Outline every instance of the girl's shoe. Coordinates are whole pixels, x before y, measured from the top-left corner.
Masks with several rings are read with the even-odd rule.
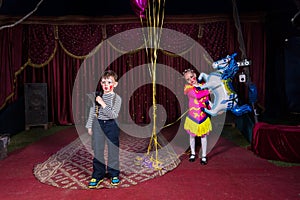
[[[202,165],[206,165],[208,162],[207,157],[202,157],[200,161],[201,166]]]
[[[189,158],[189,162],[194,162],[196,158],[195,154],[191,154]]]

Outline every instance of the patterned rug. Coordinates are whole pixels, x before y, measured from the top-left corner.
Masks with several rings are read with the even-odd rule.
[[[92,170],[92,161],[93,157],[90,144],[90,136],[79,137],[50,157],[45,162],[35,165],[33,172],[36,178],[42,183],[61,188],[76,189],[88,189],[87,184],[91,178]],[[160,160],[159,168],[153,169],[149,164],[154,155],[146,154],[149,143],[149,138],[145,139],[135,138],[121,132],[120,137],[120,179],[121,181],[118,187],[129,187],[156,177],[161,176],[177,167],[180,162],[180,160],[171,149],[164,148],[160,151],[156,160]],[[114,188],[117,186],[111,186],[109,178],[106,178],[99,188]],[[107,148],[105,151],[105,155],[107,155]]]

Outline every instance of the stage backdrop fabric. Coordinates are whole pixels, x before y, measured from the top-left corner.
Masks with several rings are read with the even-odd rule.
[[[62,125],[74,123],[72,108],[72,91],[77,72],[89,52],[96,47],[102,44],[102,41],[116,34],[130,29],[143,27],[139,22],[131,23],[125,20],[121,20],[117,23],[75,25],[76,19],[72,24],[58,25],[50,22],[46,24],[20,24],[11,28],[0,30],[1,65],[0,108],[4,108],[9,104],[14,102],[20,96],[24,96],[23,91],[24,83],[47,83],[48,87],[49,121]],[[214,60],[224,57],[234,52],[240,53],[235,24],[230,16],[203,17],[203,21],[178,23],[165,23],[163,27],[178,31],[187,35],[203,46]],[[258,100],[263,106],[264,102],[265,82],[265,33],[263,19],[250,17],[241,20],[247,56],[252,62],[250,73],[252,80],[258,89]],[[137,90],[131,100],[130,110],[121,110],[120,114],[129,112],[136,123],[148,124],[150,119],[147,109],[151,106],[152,88],[146,85]],[[116,71],[120,77],[133,68],[148,62],[143,50],[128,53],[115,60],[108,68]],[[182,114],[179,109],[174,109],[182,99],[176,99],[167,88],[160,86],[157,93],[157,97],[162,105],[164,105],[168,114],[168,122],[174,121]],[[158,62],[172,67],[179,72],[192,67],[187,61],[180,56],[162,50],[159,53]],[[95,60],[91,60],[91,65],[95,68],[104,64],[98,61],[116,51],[122,51],[122,49],[114,49],[115,45],[111,43],[107,48],[112,51],[98,52]],[[178,77],[165,77],[172,82],[183,85],[184,82],[178,82]],[[246,86],[241,85],[238,93],[246,94]],[[194,66],[200,71],[206,71],[208,66]],[[174,46],[184,44],[184,41],[177,41]],[[126,90],[127,85],[122,85],[122,90]],[[83,115],[82,124],[87,119]],[[189,51],[181,52],[188,55]]]
[[[278,160],[287,162],[291,162],[300,163],[300,126],[278,125],[259,122],[254,125],[252,139],[252,149],[255,154],[263,158],[271,160]]]

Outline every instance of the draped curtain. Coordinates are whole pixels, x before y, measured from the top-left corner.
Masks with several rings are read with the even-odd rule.
[[[24,66],[22,66],[22,57],[23,35],[23,25],[19,25],[9,29],[5,29],[0,32],[0,53],[1,55],[0,64],[0,109],[4,108],[6,103],[10,103],[17,99],[16,87],[18,86],[16,79],[17,75],[22,72]]]
[[[120,46],[120,41],[127,40],[132,43],[136,42],[136,36],[132,35],[114,40],[107,40],[106,44],[103,41],[124,31],[136,28],[142,28],[140,23],[124,23],[114,24],[65,25],[38,24],[21,25],[0,31],[1,65],[0,107],[2,108],[12,102],[20,95],[24,95],[21,89],[24,83],[45,82],[48,86],[49,121],[59,124],[73,124],[75,115],[77,121],[86,121],[85,116],[77,116],[77,113],[72,113],[72,93],[74,84],[78,71],[82,65],[87,66],[85,73],[85,77],[82,84],[86,92],[94,91],[95,87],[88,82],[92,79],[97,81],[99,77],[95,77],[93,73],[97,72],[107,64],[106,58],[117,58],[110,62],[107,68],[114,70],[121,77],[135,67],[149,62],[144,48],[126,52],[126,47]],[[234,52],[239,52],[239,45],[236,40],[235,28],[229,18],[224,20],[195,23],[165,23],[164,27],[187,35],[204,47],[214,61]],[[254,62],[250,69],[252,80],[258,87],[260,104],[264,104],[264,95],[265,57],[265,41],[263,23],[256,21],[244,23],[243,28],[244,37],[247,55]],[[121,119],[126,120],[126,113],[130,113],[131,118],[137,123],[149,123],[151,117],[148,113],[152,103],[152,85],[146,84],[135,91],[132,96],[124,98],[130,100],[127,107],[123,107],[120,113]],[[168,51],[160,50],[157,62],[171,67],[180,72],[187,68],[196,67],[198,71],[209,71],[210,66],[205,62],[198,66],[192,66],[183,56],[189,60],[197,59],[189,50],[194,47],[186,45],[185,41],[175,41],[171,48],[179,47],[184,50],[178,55]],[[165,107],[167,114],[167,123],[174,122],[180,115],[179,101],[184,101],[183,97],[176,98],[170,90],[162,85],[157,85],[157,102]],[[164,78],[168,81],[183,85],[183,79],[171,75]],[[125,85],[119,85],[118,87],[126,96],[126,92],[133,80],[127,80]],[[133,78],[143,78],[150,75],[146,73]],[[77,101],[86,104],[85,100],[77,99]],[[82,110],[82,106],[77,107],[78,113]],[[106,45],[104,51],[101,45]]]
[[[246,50],[246,54],[247,58],[251,60],[252,64],[249,67],[249,77],[247,77],[250,81],[256,85],[257,89],[257,101],[261,106],[265,106],[265,93],[266,59],[266,39],[265,26],[263,26],[261,22],[251,20],[242,24],[242,31]],[[241,54],[240,46],[237,41],[237,33],[236,28],[232,23],[228,25],[232,28],[229,28],[228,48],[231,53],[235,51]],[[235,86],[236,90],[242,103],[248,103],[248,87],[243,83],[238,83],[238,76],[235,76]],[[243,69],[242,67],[237,74],[242,73]]]

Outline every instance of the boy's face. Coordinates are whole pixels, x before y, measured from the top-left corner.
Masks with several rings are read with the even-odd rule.
[[[101,79],[101,85],[104,92],[105,93],[107,93],[112,92],[117,85],[117,83],[113,77],[111,75],[110,77],[104,78]]]
[[[185,80],[190,84],[192,85],[197,84],[196,75],[196,74],[189,71],[185,73],[184,76]]]

